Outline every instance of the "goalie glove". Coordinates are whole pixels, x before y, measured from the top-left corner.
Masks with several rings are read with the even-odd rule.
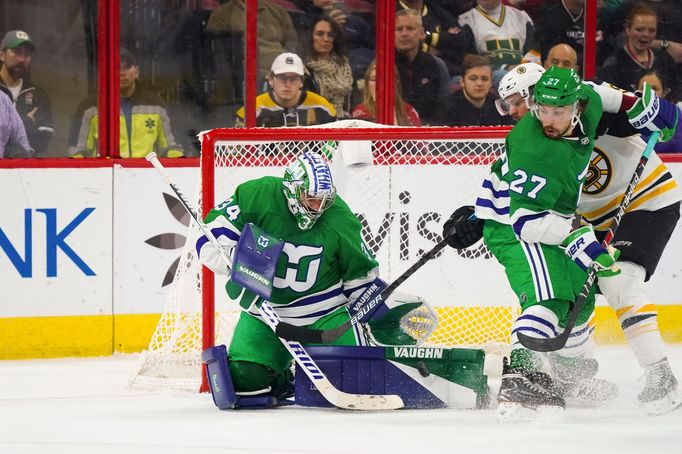
[[[380,346],[419,346],[427,340],[438,326],[438,316],[431,306],[421,298],[400,292],[395,292],[382,305],[382,310],[375,312],[371,318],[364,326],[367,334],[373,344]]]
[[[464,249],[474,244],[482,238],[483,234],[483,227],[484,221],[476,218],[475,214],[475,210],[473,206],[462,206],[456,210],[444,224],[442,236],[447,239],[448,245],[456,249]]]
[[[645,82],[641,91],[638,91],[634,94],[639,98],[631,108],[627,110],[628,119],[632,126],[639,130],[644,140],[648,140],[652,131],[661,131],[661,141],[665,142],[671,139],[674,135],[678,120],[678,110],[676,106],[664,99],[659,98],[647,82]]]
[[[615,266],[620,251],[610,246],[606,249],[599,243],[594,234],[592,226],[588,225],[579,228],[570,233],[563,241],[562,244],[565,248],[566,255],[585,271],[591,266],[595,266],[598,277],[605,277],[614,276],[620,273],[620,269]]]

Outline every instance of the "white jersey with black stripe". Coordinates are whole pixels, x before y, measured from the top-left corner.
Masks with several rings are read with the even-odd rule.
[[[596,140],[578,209],[582,216],[598,230],[606,230],[617,210],[641,157],[646,144],[639,135],[622,138],[605,135]],[[638,210],[654,211],[682,200],[682,193],[671,173],[656,153],[652,153],[636,188],[626,212]]]

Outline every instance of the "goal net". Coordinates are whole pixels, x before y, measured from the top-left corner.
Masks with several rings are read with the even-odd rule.
[[[443,128],[407,128],[385,127],[353,119],[319,127],[299,129],[218,129],[205,133],[202,140],[200,213],[230,197],[237,185],[247,180],[268,175],[282,176],[285,166],[301,153],[312,150],[328,157],[339,195],[345,200],[361,222],[364,240],[379,261],[381,277],[390,284],[441,239],[442,225],[456,208],[466,204],[474,204],[478,188],[494,159],[502,153],[506,130],[494,128],[463,129]],[[192,225],[164,311],[149,346],[131,376],[131,383],[198,390],[201,380],[201,349],[216,344],[228,344],[239,313],[238,304],[227,300],[224,283],[199,265],[193,241],[199,234],[197,226]],[[399,290],[422,297],[437,309],[440,325],[426,344],[433,346],[466,346],[483,348],[508,343],[511,324],[518,310],[502,269],[480,242],[466,250],[445,249],[401,285]]]

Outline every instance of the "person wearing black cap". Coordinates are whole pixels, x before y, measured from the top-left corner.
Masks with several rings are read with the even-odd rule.
[[[0,61],[3,65],[0,69],[0,85],[8,90],[24,125],[29,142],[38,157],[43,155],[54,133],[51,102],[50,98],[46,92],[32,83],[29,76],[29,72],[33,53],[37,48],[27,33],[20,30],[13,30],[5,34],[0,44]]]
[[[145,157],[149,153],[153,151],[162,157],[184,157],[183,149],[176,142],[164,101],[156,95],[146,90],[138,84],[139,70],[134,56],[128,49],[120,48],[120,134],[119,149],[120,157],[127,158]],[[98,121],[97,96],[91,96],[80,105],[71,128],[69,154],[75,157],[93,157],[97,155],[98,135]]]

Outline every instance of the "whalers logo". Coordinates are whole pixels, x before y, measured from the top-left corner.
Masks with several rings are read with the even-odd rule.
[[[429,359],[427,358],[441,359],[443,356],[443,349],[431,348],[398,347],[394,347],[394,356],[397,358],[416,358]]]
[[[262,235],[260,235],[257,241],[257,243],[260,247],[265,248],[269,245],[270,240],[266,237]]]

